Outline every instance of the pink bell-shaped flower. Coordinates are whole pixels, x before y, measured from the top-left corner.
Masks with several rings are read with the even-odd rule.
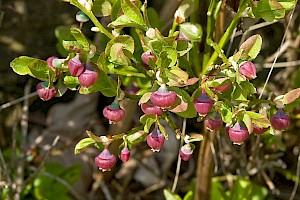
[[[165,138],[156,127],[147,137],[147,143],[153,152],[159,152],[163,145],[165,140]]]
[[[171,106],[175,104],[177,100],[177,95],[174,91],[170,91],[167,89],[165,84],[162,84],[160,88],[156,91],[152,93],[150,97],[150,101],[155,105],[162,108],[166,108]]]
[[[290,122],[290,118],[282,109],[278,109],[276,113],[277,114],[275,114],[271,116],[271,121],[270,119],[272,127],[276,130],[283,130],[287,128],[289,126]]]
[[[106,171],[110,171],[111,168],[115,165],[116,161],[116,157],[112,154],[110,152],[106,147],[99,155],[95,157],[95,163],[99,168],[101,170],[104,172]]]

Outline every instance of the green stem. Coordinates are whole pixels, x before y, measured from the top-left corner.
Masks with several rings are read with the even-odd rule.
[[[222,59],[223,63],[231,65],[230,64],[230,62],[229,61],[225,55],[223,50],[218,46],[219,45],[215,43],[210,39],[208,39],[207,42],[207,44],[211,46],[212,48],[213,46],[213,48],[220,58]]]
[[[204,51],[202,66],[202,71],[206,71],[206,69],[207,63],[211,54],[211,47],[207,42],[207,41],[212,39],[212,35],[214,31],[215,25],[215,21],[213,11],[217,3],[216,4],[216,0],[212,0],[210,3],[207,13],[207,31],[205,44]]]
[[[97,28],[99,28],[100,32],[104,34],[109,38],[112,39],[116,37],[105,28],[102,25],[95,16],[92,11],[87,10],[84,6],[83,6],[76,0],[72,0],[69,2],[78,8],[88,16]]]
[[[244,1],[242,5],[240,7],[237,13],[231,22],[231,23],[222,37],[219,42],[218,45],[220,49],[224,49],[223,48],[229,40],[234,30],[238,24],[238,23],[242,17],[241,15],[244,10],[245,10],[248,5],[248,1]],[[216,61],[218,57],[218,53],[215,51],[208,61],[205,66],[207,66],[211,65]],[[206,67],[203,67],[203,71],[205,74],[206,70]]]
[[[193,8],[194,8],[192,13],[190,17],[190,22],[196,22],[197,13],[199,5],[199,0],[194,0],[194,3]]]
[[[179,129],[178,128],[171,118],[170,118],[168,114],[165,114],[164,117],[164,119],[175,132],[176,133],[178,133]]]
[[[175,20],[175,18],[172,25],[172,28],[169,33],[169,36],[173,36],[174,33],[178,25],[178,24]]]

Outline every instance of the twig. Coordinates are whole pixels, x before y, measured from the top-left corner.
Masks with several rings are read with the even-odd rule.
[[[26,153],[27,143],[28,125],[29,105],[29,100],[27,97],[24,101],[23,107],[22,109],[21,128],[21,142],[20,147],[21,153],[21,157],[18,164],[17,169],[16,184],[16,188],[14,198],[16,200],[20,200],[21,193],[24,185],[24,169]],[[24,96],[27,96],[30,92],[31,87],[32,83],[32,80],[30,80],[26,85],[24,91]]]
[[[276,189],[275,185],[274,184],[270,179],[269,176],[264,172],[266,171],[261,171],[261,173],[263,177],[266,182],[266,183],[271,191],[275,191]]]
[[[67,181],[59,177],[47,172],[43,171],[42,171],[38,173],[42,174],[41,175],[49,177],[62,184],[69,190],[73,197],[77,200],[83,200],[86,198],[84,198],[79,194],[77,192]],[[33,169],[36,171],[37,171],[39,170],[33,167],[30,168]]]
[[[249,27],[245,32],[241,31],[237,31],[239,32],[234,33],[234,37],[241,36],[239,35],[246,34],[251,31],[265,27],[273,24],[278,22],[279,21],[274,21],[272,22],[264,22],[257,24],[254,25]]]
[[[214,173],[216,173],[218,170],[218,161],[215,148],[214,149],[214,145],[211,139],[210,141],[210,145],[214,161],[215,165],[214,169]],[[213,134],[216,134],[215,130],[214,132],[213,130]],[[210,138],[210,135],[209,136]]]
[[[51,147],[50,148],[46,153],[43,159],[42,160],[42,161],[36,170],[24,181],[24,185],[26,185],[30,183],[30,182],[34,180],[34,179],[41,171],[45,163],[53,149],[56,145],[60,137],[61,136],[56,136],[52,143]]]
[[[222,145],[222,139],[221,141],[220,131],[217,131],[217,141],[219,150],[218,153],[219,151],[219,156],[221,161],[220,163],[221,169],[223,174],[226,174],[225,166],[223,160],[224,162],[224,153]]]
[[[154,184],[142,191],[136,194],[136,196],[143,196],[148,194],[159,189],[164,187],[165,185],[165,181],[162,180],[156,184]]]
[[[99,184],[101,188],[103,193],[104,193],[106,200],[113,200],[113,199],[110,192],[103,179],[101,179]]]
[[[3,174],[5,175],[6,179],[6,181],[8,182],[9,188],[12,184],[12,181],[10,177],[9,172],[7,168],[7,166],[2,153],[1,148],[0,150],[0,157],[1,165],[2,165],[1,169],[3,169]]]
[[[292,18],[295,11],[295,8],[298,6],[295,6],[292,11],[290,15],[288,23],[285,31],[279,48],[275,58],[273,62],[273,63],[272,67],[271,67],[267,77],[265,83],[261,92],[259,96],[259,100],[261,98],[270,78],[275,64],[278,58],[279,54],[279,53],[284,42],[290,25],[291,21]],[[297,5],[298,0],[296,0],[295,5]]]
[[[17,99],[1,105],[0,108],[0,113],[1,111],[2,110],[16,104],[28,99],[37,95],[37,92],[33,92],[29,94],[25,94],[24,96]]]
[[[300,64],[300,60],[295,60],[295,61],[279,62],[274,64],[272,63],[265,63],[261,65],[265,68],[271,68],[273,66],[275,68],[290,67],[299,66]],[[256,64],[259,65],[261,64]]]
[[[177,185],[179,177],[179,175],[181,164],[181,158],[179,153],[178,152],[178,157],[177,161],[176,172],[173,184],[171,191],[173,193],[175,192]],[[180,148],[183,144],[183,139],[185,135],[186,127],[186,118],[183,119],[182,133],[183,137],[181,137],[180,146]]]
[[[297,176],[295,183],[295,184],[290,197],[289,200],[293,200],[296,194],[298,188],[300,176],[300,151],[298,154],[298,159],[296,173],[296,178]]]

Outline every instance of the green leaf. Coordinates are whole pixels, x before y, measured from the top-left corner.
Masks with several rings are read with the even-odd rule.
[[[250,116],[246,113],[243,115],[243,119],[242,120],[246,126],[247,129],[249,133],[252,133],[253,131],[253,124]]]
[[[248,95],[247,91],[243,90],[240,86],[239,84],[235,84],[234,90],[232,94],[232,99],[236,101],[247,101],[247,95]]]
[[[143,131],[139,131],[137,132],[127,136],[126,138],[130,143],[135,144],[142,142],[147,136],[147,134]]]
[[[245,80],[247,81],[243,81],[238,85],[242,88],[241,89],[245,91],[246,94],[247,92],[247,95],[256,93],[256,89],[253,84],[248,81],[250,80]]]
[[[134,53],[134,41],[132,37],[128,35],[121,35],[113,39],[108,42],[106,47],[105,50],[105,55],[108,56],[111,54],[111,49],[113,45],[118,43],[122,45],[122,48],[127,50],[128,51],[132,54]]]
[[[131,66],[120,66],[116,67],[110,70],[110,73],[113,74],[125,76],[130,77],[135,77],[146,78],[146,75],[142,73],[141,73],[135,68]]]
[[[155,118],[157,118],[155,114],[145,114],[140,117],[140,121],[144,126],[149,118],[155,120],[157,119]]]
[[[175,91],[180,99],[181,100],[181,104],[184,103],[188,104],[187,105],[187,107],[185,111],[179,112],[174,112],[178,115],[182,117],[189,118],[193,118],[197,116],[197,112],[192,101],[191,102],[191,98],[187,92],[177,87],[169,87],[169,90]],[[174,110],[176,109],[175,107]],[[172,109],[171,111],[173,112]]]
[[[218,181],[216,177],[213,177],[212,180],[211,191],[210,195],[211,193],[211,198],[209,199],[225,200],[227,200],[228,199],[225,192],[224,185]]]
[[[46,61],[30,57],[24,56],[20,56],[22,57],[15,58],[10,64],[14,72],[20,75],[29,75],[40,80],[45,81],[48,79],[49,72],[49,68]]]
[[[131,63],[129,59],[124,53],[123,44],[121,43],[115,43],[111,46],[110,50],[109,61],[116,64],[126,66],[130,65]]]
[[[67,92],[68,88],[63,82],[63,80],[61,77],[58,81],[57,85],[56,83],[57,92],[56,97],[60,97],[63,96],[64,93]]]
[[[157,12],[154,8],[150,7],[148,8],[147,9],[147,14],[149,22],[151,26],[152,27],[161,28],[164,24],[163,20],[162,20]]]
[[[140,99],[139,101],[139,105],[142,105],[140,104],[148,102],[152,93],[153,92],[147,92],[144,94],[143,95]]]
[[[88,94],[92,92],[98,92],[100,91],[103,95],[107,97],[111,97],[116,96],[117,87],[117,83],[113,80],[108,77],[103,71],[98,71],[98,74],[99,76],[96,83],[90,87],[89,88],[85,88],[81,87],[79,91],[82,94]]]
[[[283,6],[275,0],[261,0],[257,3],[256,7],[252,7],[253,13],[257,18],[261,17],[263,19],[270,22],[275,20],[276,19],[280,19],[284,17],[285,15],[285,10]]]
[[[192,45],[190,42],[182,40],[178,40],[177,43],[177,54],[178,52],[179,56],[183,56],[189,52],[193,46]]]
[[[193,191],[191,190],[187,192],[183,199],[184,200],[193,200],[194,198]]]
[[[203,33],[201,25],[196,23],[185,22],[185,23],[180,24],[179,27],[180,33],[186,38],[192,41],[201,41],[202,35]]]
[[[286,104],[290,104],[297,100],[300,96],[300,88],[299,88],[292,90],[285,94],[283,99],[283,103]]]
[[[164,136],[167,141],[168,139],[168,134],[164,126],[158,121],[158,128],[161,134]]]
[[[230,193],[230,199],[237,200],[247,200],[249,199],[254,200],[258,200],[265,199],[268,193],[268,190],[264,187],[258,185],[254,183],[249,180],[241,178],[238,178],[235,182],[233,187],[231,188]]]
[[[257,35],[254,35],[249,38],[244,42],[242,44],[240,47],[240,50],[243,50],[242,55],[243,59],[248,60],[252,60],[256,58],[259,53],[261,49],[262,42],[262,38],[259,34],[255,34]]]
[[[268,118],[265,116],[259,113],[256,113],[252,111],[246,111],[246,114],[251,117],[252,122],[261,128],[266,128],[270,126],[270,122]]]
[[[128,0],[122,0],[121,3],[121,7],[125,15],[126,16],[132,21],[136,23],[145,28],[146,26],[142,15],[139,9],[132,1]]]
[[[72,28],[70,29],[71,33],[79,44],[83,46],[83,48],[85,51],[89,51],[90,47],[89,48],[89,43],[85,36],[79,28]]]
[[[203,140],[204,139],[203,135],[199,134],[195,134],[191,135],[188,139],[188,140],[190,143],[195,142],[199,142]]]
[[[64,41],[66,40],[62,41],[62,44],[65,50],[69,52],[71,52],[80,53],[81,51],[82,48],[83,50],[83,46],[81,45],[76,41]]]
[[[218,104],[219,108],[219,111],[221,115],[222,119],[226,124],[230,124],[232,120],[233,117],[232,108],[230,104],[225,102],[220,102],[220,104]]]
[[[147,133],[149,133],[150,130],[153,123],[154,123],[158,120],[156,118],[148,117],[146,120],[144,128],[144,131]]]
[[[65,181],[71,185],[73,185],[80,177],[80,166],[78,165],[74,165],[67,168],[64,168],[61,164],[57,163],[46,163],[44,168],[43,168],[42,172],[47,172],[45,173],[39,173],[37,177],[35,178],[33,183],[34,187],[33,186],[34,190],[33,192],[36,199],[52,199],[54,194],[56,200],[71,200],[70,196],[68,195],[69,191],[67,187],[52,177],[57,177]]]
[[[96,143],[92,138],[85,138],[81,140],[76,144],[74,151],[75,154],[78,154],[85,150],[88,146],[93,145]]]
[[[165,199],[166,200],[182,200],[180,196],[176,194],[171,193],[169,190],[165,189],[163,191]]]
[[[278,3],[282,5],[286,11],[292,10],[295,6],[295,0],[278,0]]]
[[[68,76],[68,75],[64,77],[63,82],[68,88],[72,90],[76,90],[78,85],[79,85],[78,77]]]
[[[110,2],[106,0],[95,0],[93,3],[92,12],[93,12],[95,16],[99,17],[103,16],[107,16],[111,15],[112,10],[112,6]]]

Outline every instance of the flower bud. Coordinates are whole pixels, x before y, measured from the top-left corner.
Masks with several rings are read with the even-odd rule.
[[[152,93],[150,97],[151,102],[155,105],[162,108],[166,108],[171,106],[175,104],[177,100],[177,95],[174,91],[170,91],[167,89],[165,84],[162,84],[160,88],[157,91]]]
[[[92,70],[94,69],[91,68],[87,68],[83,73],[79,75],[78,80],[81,85],[86,88],[87,88],[95,84],[98,78],[98,72]]]
[[[43,101],[47,101],[51,99],[56,96],[57,91],[55,87],[49,88],[48,87],[48,83],[46,82],[41,82],[37,84],[36,88],[38,95]]]
[[[209,97],[204,90],[203,90],[201,95],[194,101],[194,105],[196,110],[200,116],[205,116],[209,111],[213,105],[214,102]]]
[[[248,79],[255,79],[256,77],[256,69],[255,65],[251,62],[246,62],[242,64],[239,68],[239,72],[243,75]]]
[[[214,112],[212,113],[207,116],[206,117],[204,121],[204,123],[207,128],[207,129],[212,130],[216,130],[222,127],[223,123],[223,122],[219,113]]]
[[[183,35],[179,33],[176,38],[175,40],[178,41],[185,41],[189,42],[190,40]]]
[[[244,125],[244,124],[240,122],[235,122],[237,123],[233,126],[228,128],[229,138],[230,136],[231,141],[235,144],[239,144],[239,145],[243,143],[247,138],[249,134],[248,130]]]
[[[89,21],[89,19],[87,15],[83,12],[82,11],[78,11],[80,12],[77,12],[76,17],[76,21],[83,23]]]
[[[153,152],[159,152],[163,145],[165,140],[165,138],[156,127],[147,137],[147,143]]]
[[[266,127],[268,128],[259,127],[258,125],[254,124],[253,125],[253,132],[254,134],[259,135],[265,132],[270,128]]]
[[[104,172],[106,171],[110,171],[111,168],[115,165],[116,161],[116,157],[113,154],[112,155],[106,147],[99,155],[95,157],[95,163],[99,168],[101,170]]]
[[[233,83],[229,82],[224,85],[220,85],[213,88],[214,91],[218,93],[221,93],[226,91],[231,88],[232,84]]]
[[[192,157],[193,153],[193,149],[189,143],[184,145],[180,148],[179,154],[182,160],[186,161],[190,159]]]
[[[282,109],[278,109],[276,113],[277,114],[275,114],[271,116],[271,121],[270,119],[272,127],[276,130],[283,130],[285,129],[289,126],[290,122],[290,118],[289,117]]]
[[[119,122],[120,121],[124,118],[125,114],[125,112],[124,110],[120,108],[118,103],[113,102],[111,105],[107,106],[103,109],[103,113],[104,117],[108,119],[110,124],[113,123]]]
[[[142,61],[147,65],[149,65],[149,59],[152,59],[154,63],[156,62],[156,58],[152,53],[148,52],[144,52],[141,57]]]
[[[53,69],[54,71],[55,68],[53,64],[53,60],[58,58],[54,56],[50,56],[52,57],[49,57],[46,61],[49,67]]]
[[[127,162],[129,160],[130,156],[130,152],[128,148],[126,147],[125,147],[121,150],[120,157],[123,162]]]
[[[77,77],[82,74],[85,70],[85,68],[86,68],[84,64],[80,61],[78,56],[75,57],[69,60],[68,64],[68,68],[70,73],[72,76]]]
[[[147,114],[152,114],[160,116],[163,112],[163,111],[160,107],[152,105],[149,103],[143,103],[142,105],[141,103],[141,108],[144,113]]]

